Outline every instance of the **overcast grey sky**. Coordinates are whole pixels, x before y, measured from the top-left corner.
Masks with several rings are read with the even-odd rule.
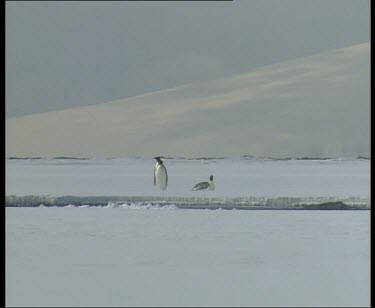
[[[75,2],[71,1],[24,1],[6,2],[6,116],[11,117],[100,103],[202,80],[214,79],[248,71],[264,65],[313,54],[323,51],[370,41],[370,0],[236,0],[232,2],[218,1],[92,1]]]

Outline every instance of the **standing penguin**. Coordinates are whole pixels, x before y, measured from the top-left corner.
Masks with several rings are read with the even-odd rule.
[[[166,190],[168,182],[168,177],[167,170],[160,157],[155,157],[153,158],[157,161],[154,168],[154,186],[155,186],[157,190]]]
[[[211,175],[210,178],[211,179],[207,182],[201,182],[195,185],[192,190],[194,191],[201,190],[209,190],[213,191],[214,190],[213,175]]]

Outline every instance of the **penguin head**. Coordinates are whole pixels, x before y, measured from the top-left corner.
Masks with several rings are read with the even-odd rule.
[[[213,175],[210,175],[210,181],[213,181]]]
[[[162,164],[162,161],[160,157],[154,157],[154,158],[158,163]]]

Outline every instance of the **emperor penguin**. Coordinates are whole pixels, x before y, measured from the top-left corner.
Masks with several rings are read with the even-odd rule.
[[[157,161],[156,162],[154,169],[154,186],[155,186],[157,190],[166,190],[168,183],[168,177],[167,170],[160,157],[155,157],[153,158]]]
[[[213,175],[211,175],[209,181],[207,182],[201,182],[195,185],[192,190],[194,191],[201,190],[209,190],[213,191],[214,190]]]

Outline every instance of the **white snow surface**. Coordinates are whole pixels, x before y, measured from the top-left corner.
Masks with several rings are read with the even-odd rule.
[[[153,168],[155,163],[154,159],[136,158],[118,158],[116,159],[98,159],[80,160],[68,159],[6,160],[6,195],[39,195],[62,196],[68,195],[81,196],[176,196],[187,197],[191,196],[204,197],[319,197],[370,197],[370,161],[359,159],[299,160],[273,160],[234,158],[193,160],[187,159],[163,159],[168,171],[169,181],[167,191],[156,191],[153,185]],[[193,186],[198,182],[208,180],[210,175],[214,175],[215,191],[192,191]]]
[[[135,210],[120,208],[71,207],[55,208],[39,208],[6,208],[6,306],[44,307],[81,307],[85,306],[106,307],[137,307],[141,306],[164,307],[206,307],[210,306],[283,307],[364,307],[370,305],[370,211],[287,211],[189,210],[162,209],[156,210]]]
[[[101,207],[83,206],[20,208],[6,207],[6,307],[25,306],[32,307],[55,306],[137,307],[220,306],[281,306],[285,307],[320,306],[370,306],[370,211],[317,211],[201,210],[179,209],[171,205],[165,207],[131,204],[116,206],[110,204]],[[159,194],[165,196],[206,195],[223,196],[347,196],[370,197],[370,160],[351,159],[270,161],[226,158],[207,160],[164,159],[170,178],[168,189]],[[153,160],[138,158],[80,160],[66,159],[6,160],[6,195],[81,195],[85,196],[116,195],[158,195],[153,186]],[[216,190],[212,192],[194,192],[190,189],[197,181],[206,180],[210,174],[214,175]]]

